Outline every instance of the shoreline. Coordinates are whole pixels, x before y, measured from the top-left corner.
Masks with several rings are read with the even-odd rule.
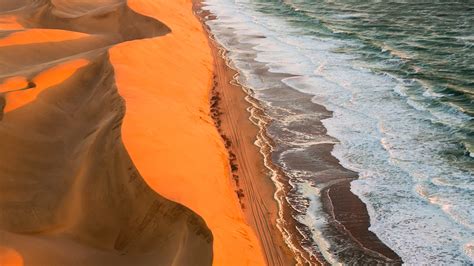
[[[207,35],[214,60],[214,85],[211,97],[211,115],[215,122],[216,126],[224,141],[229,152],[229,161],[234,182],[235,191],[247,220],[261,241],[267,264],[272,265],[301,265],[306,264],[321,265],[321,261],[310,254],[300,245],[303,237],[293,223],[297,222],[291,216],[291,206],[286,204],[285,196],[288,185],[281,180],[284,174],[271,160],[271,140],[266,133],[265,125],[269,122],[257,100],[251,96],[251,91],[237,82],[238,72],[228,65],[225,55],[226,51],[217,43],[205,22],[213,16],[206,11],[201,9],[202,5],[202,0],[193,0],[195,13],[200,20]],[[270,219],[266,218],[265,214],[269,215]]]
[[[228,85],[228,91],[232,91],[232,87],[238,87],[231,95],[234,106],[225,108],[223,112],[230,111],[238,112],[239,110],[247,115],[247,122],[251,122],[257,139],[253,146],[258,147],[264,170],[267,174],[268,180],[273,180],[272,184],[263,184],[263,186],[270,186],[274,192],[273,202],[277,204],[276,214],[272,214],[272,224],[278,228],[285,244],[287,249],[293,253],[298,264],[324,265],[328,263],[321,250],[315,250],[313,240],[308,238],[313,235],[310,228],[296,220],[295,216],[302,215],[293,206],[288,203],[288,197],[295,192],[290,180],[279,166],[272,161],[272,153],[275,145],[270,137],[266,133],[267,124],[272,121],[266,115],[258,100],[252,97],[252,91],[237,82],[238,72],[228,65],[225,58],[225,49],[220,47],[205,23],[206,15],[210,15],[213,20],[212,14],[201,14],[196,12],[209,36],[209,42],[212,49],[214,58],[217,62],[218,80],[217,86],[219,94],[225,89],[219,85],[224,82],[233,83]],[[322,146],[317,154],[324,164],[314,167],[321,169],[332,169],[332,177],[327,176],[315,177],[315,182],[325,182],[332,180],[328,186],[322,190],[321,200],[325,214],[329,215],[329,228],[326,229],[329,236],[333,236],[347,245],[350,245],[357,262],[363,256],[370,261],[401,265],[401,260],[397,254],[383,243],[374,233],[369,230],[370,220],[366,206],[357,196],[350,191],[350,182],[356,178],[356,174],[342,167],[338,160],[331,155],[332,148]],[[312,108],[323,116],[330,116],[333,114],[321,106],[311,102]],[[310,96],[295,91],[289,94],[300,100]],[[263,241],[259,228],[251,224],[259,237]],[[234,101],[240,101],[245,98],[245,104],[238,106]],[[242,124],[238,124],[241,128],[235,127],[230,130],[242,130]],[[237,159],[233,158],[230,163],[239,162],[239,155]],[[251,222],[252,218],[244,208],[247,217]],[[326,135],[326,129],[322,127],[321,134]],[[234,151],[231,147],[227,147],[231,155]],[[322,126],[321,119],[314,122]],[[224,128],[224,135],[229,131]],[[268,251],[264,249],[268,259]],[[222,137],[226,140],[226,134]],[[240,192],[236,191],[240,198]],[[228,76],[223,78],[223,74]]]

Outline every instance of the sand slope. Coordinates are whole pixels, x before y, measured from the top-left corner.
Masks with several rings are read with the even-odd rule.
[[[245,220],[232,184],[228,153],[210,115],[210,94],[213,83],[213,64],[211,52],[200,22],[192,15],[192,2],[183,0],[171,1],[162,0],[156,1],[130,0],[128,5],[136,12],[157,18],[171,28],[171,33],[159,38],[124,43],[111,49],[110,56],[117,74],[117,85],[120,93],[127,101],[127,111],[123,126],[123,137],[125,145],[135,163],[149,185],[163,196],[183,204],[202,216],[214,235],[214,265],[265,265],[261,243]]]
[[[148,38],[169,34],[171,30],[156,19],[136,13],[122,1],[59,1],[33,0],[29,1],[1,0],[0,19],[0,234],[0,264],[59,265],[210,265],[213,258],[213,237],[204,220],[190,209],[162,197],[144,182],[146,172],[136,168],[122,141],[122,123],[126,113],[125,101],[118,93],[114,66],[110,63],[108,50],[111,46],[125,41]],[[168,174],[157,167],[155,174]]]

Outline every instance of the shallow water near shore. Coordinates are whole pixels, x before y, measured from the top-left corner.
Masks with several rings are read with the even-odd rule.
[[[315,160],[317,151],[328,149],[347,170],[331,168],[345,178],[357,178],[351,184],[351,191],[366,203],[370,218],[370,229],[408,264],[469,264],[474,262],[474,211],[472,207],[474,200],[473,116],[474,72],[474,32],[473,9],[467,4],[457,3],[424,5],[415,3],[395,4],[380,3],[372,4],[301,1],[258,1],[206,0],[207,7],[217,18],[207,23],[218,41],[229,51],[228,56],[232,64],[240,73],[239,82],[253,91],[273,122],[267,131],[275,142],[273,159],[286,173],[294,190],[288,196],[288,202],[300,213],[296,218],[308,228],[307,234],[312,243],[307,245],[308,249],[321,253],[328,262],[348,262],[347,254],[359,254],[355,249],[348,253],[347,248],[332,242],[327,228],[328,218],[322,207],[320,193],[334,181],[324,182],[325,161]],[[308,100],[325,108],[309,105]]]

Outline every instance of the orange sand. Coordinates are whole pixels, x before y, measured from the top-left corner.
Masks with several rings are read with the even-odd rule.
[[[45,43],[58,42],[70,40],[74,40],[90,36],[87,34],[76,32],[62,30],[50,29],[30,29],[22,31],[13,33],[6,37],[7,38],[0,39],[0,47],[12,45],[22,45],[34,43]]]
[[[23,259],[19,253],[12,249],[3,247],[0,246],[0,265],[3,266],[20,266],[24,265],[24,263]]]
[[[36,87],[29,89],[12,93],[6,95],[7,104],[4,110],[5,113],[14,110],[31,102],[35,100],[38,94],[44,90],[59,84],[71,77],[77,70],[89,63],[86,59],[77,59],[58,65],[38,74],[38,75],[31,81],[35,83]],[[14,84],[19,82],[17,81],[9,81]],[[12,89],[15,87],[10,85]]]
[[[11,77],[6,79],[3,83],[0,83],[0,93],[6,92],[9,91],[18,90],[26,87],[28,83],[28,82],[25,77],[19,76],[14,76],[16,77]]]
[[[236,195],[232,188],[227,151],[209,115],[209,96],[212,88],[213,68],[212,58],[205,34],[199,22],[193,15],[191,0],[170,1],[166,0],[131,0],[128,5],[137,12],[158,19],[171,28],[173,32],[163,37],[124,43],[110,49],[110,59],[115,68],[117,85],[120,95],[125,98],[127,109],[122,130],[124,143],[133,161],[148,184],[161,195],[188,207],[204,218],[214,237],[214,265],[265,265],[260,242],[245,220]]]
[[[0,29],[3,30],[17,30],[25,28],[20,24],[18,22],[15,16],[1,16],[0,19]]]

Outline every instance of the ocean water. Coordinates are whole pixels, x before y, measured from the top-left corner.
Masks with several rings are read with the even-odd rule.
[[[296,218],[311,229],[312,248],[332,263],[345,262],[341,256],[334,255],[334,246],[324,234],[326,219],[323,213],[319,197],[320,191],[328,184],[311,181],[311,168],[300,168],[289,163],[291,157],[310,156],[310,150],[322,144],[334,144],[332,153],[344,167],[358,173],[359,178],[351,182],[351,189],[367,206],[370,217],[371,230],[409,265],[421,264],[472,265],[474,260],[474,3],[469,1],[379,1],[368,3],[364,1],[324,1],[282,0],[278,1],[234,0],[205,0],[206,6],[217,18],[207,22],[217,41],[227,49],[230,64],[240,72],[239,82],[252,90],[274,122],[268,133],[275,141],[279,154],[272,159],[284,169],[297,193],[288,202],[295,202],[299,199],[307,202]],[[280,107],[273,92],[286,87],[311,96],[311,101],[332,112],[332,117],[322,119],[328,135],[314,134],[301,128],[301,124],[310,129],[313,120],[322,118],[318,113],[302,108],[296,113]],[[260,70],[264,67],[272,75],[264,75]]]

